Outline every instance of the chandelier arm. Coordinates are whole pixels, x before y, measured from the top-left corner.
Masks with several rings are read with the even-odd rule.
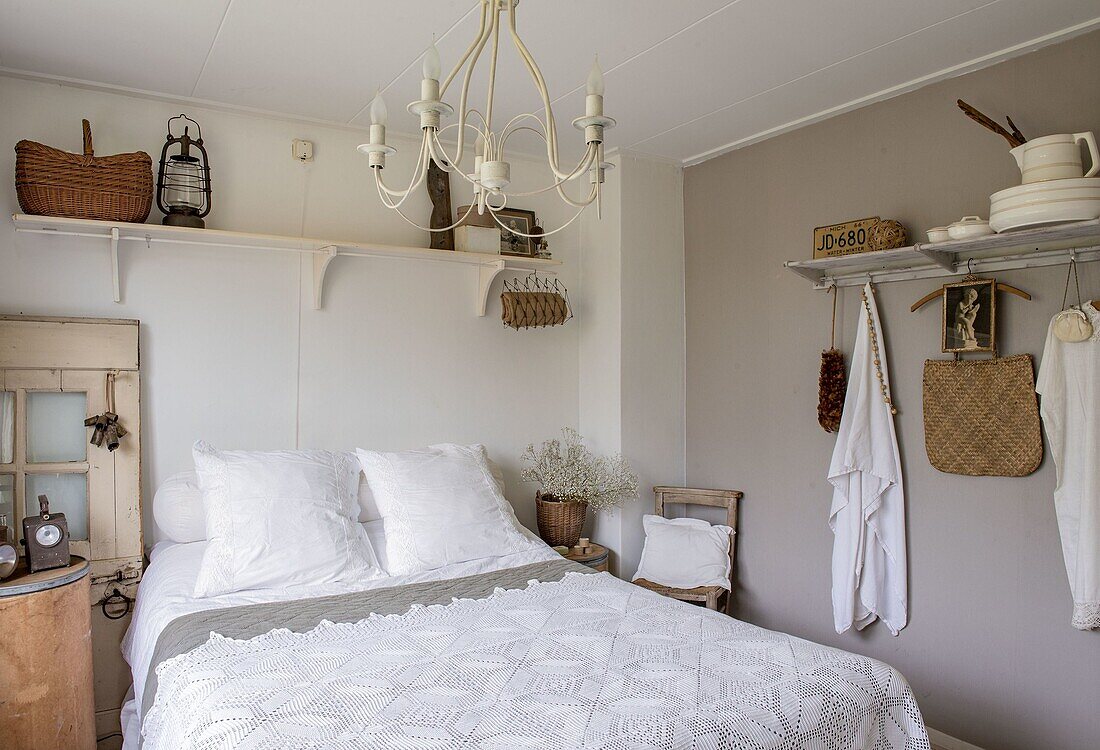
[[[455,158],[453,163],[459,163],[464,153],[465,137],[465,127],[468,115],[467,104],[472,75],[491,32],[491,26],[482,23],[478,38],[474,44],[476,48],[473,53],[473,58],[469,62],[464,76],[459,105],[459,127],[458,140]],[[469,112],[476,112],[485,126],[485,117],[478,110],[469,110]],[[448,83],[457,73],[459,68],[457,66],[448,77]],[[486,5],[497,0],[482,0]],[[487,125],[483,130],[488,131]]]
[[[499,34],[500,30],[499,15],[494,9],[491,34],[493,38],[492,51],[490,63],[486,110],[487,129],[491,134],[495,87],[495,82],[499,51]],[[514,13],[514,5],[513,0],[506,0],[512,13]],[[487,159],[500,158],[491,156],[487,153]],[[495,5],[496,0],[491,0]]]
[[[479,183],[464,172],[460,167],[456,166],[453,163],[446,167],[441,166],[440,168],[449,173],[458,175],[467,182],[475,187],[479,187]],[[439,141],[437,136],[433,136],[433,142],[435,151],[441,154],[445,158],[449,159],[442,145]],[[439,163],[437,158],[436,163]]]
[[[569,177],[557,181],[545,187],[531,191],[523,192],[514,192],[510,193],[510,197],[527,197],[537,195],[561,188],[567,183],[585,172],[591,166],[591,146],[584,159]]]
[[[376,170],[376,183],[380,197],[384,206],[392,210],[398,211],[408,197],[413,194],[412,191],[402,196],[400,200],[394,201],[384,194],[388,189],[382,184],[381,179]]]
[[[477,49],[467,67],[464,77],[459,109],[460,117],[459,124],[464,127],[460,128],[455,163],[460,162],[464,152],[464,141],[466,120],[468,114],[467,105],[472,75],[491,34],[492,24],[487,24],[481,37],[478,41]],[[478,111],[478,115],[482,120],[485,132],[489,130],[483,114]],[[495,0],[487,0],[487,2],[495,2]],[[495,14],[496,10],[489,10]]]
[[[383,184],[381,174],[379,169],[375,169],[375,180],[378,191],[384,206],[387,208],[395,210],[399,208],[408,198],[412,194],[412,190],[403,193],[399,191],[394,191]],[[401,196],[399,200],[393,200],[390,196]]]
[[[476,205],[471,205],[461,219],[457,220],[454,224],[444,228],[437,228],[435,229],[421,226],[407,216],[398,208],[394,208],[395,212],[408,223],[412,226],[428,233],[449,231],[461,225],[464,220],[468,217]]]
[[[590,191],[589,197],[585,200],[581,201],[577,201],[573,199],[566,194],[562,185],[558,185],[556,189],[561,199],[570,205],[580,208],[586,207],[596,200],[598,193],[598,187],[599,183],[598,180]]]
[[[510,135],[517,130],[523,129],[530,130],[536,133],[546,141],[545,125],[534,113],[524,113],[515,116],[510,120],[502,131],[500,145],[503,153],[506,142]],[[539,125],[542,130],[537,130],[530,126],[518,126],[515,124],[527,118],[534,119]]]
[[[376,169],[376,180],[381,187],[385,190],[387,194],[397,197],[403,197],[408,195],[415,187],[417,183],[417,177],[424,164],[424,153],[426,137],[422,137],[420,148],[417,159],[416,166],[410,180],[409,186],[403,190],[398,190],[392,189],[385,185],[383,178],[381,176],[382,169]]]
[[[547,133],[547,155],[549,166],[557,178],[561,179],[566,176],[559,165],[556,125],[549,96],[549,92],[543,75],[536,62],[520,36],[517,29],[515,15],[515,8],[513,4],[510,14],[510,30],[514,45],[523,60],[542,99],[546,120],[545,125]]]
[[[531,239],[540,239],[557,233],[569,227],[584,211],[584,208],[589,204],[585,204],[564,224],[550,231],[545,231],[541,234],[530,234],[521,232],[513,229],[503,224],[497,216],[496,211],[490,211],[493,219],[499,226],[514,235],[520,236]]]
[[[501,139],[501,147],[503,152],[508,138],[515,133],[522,131],[529,131],[534,133],[545,141],[545,135],[543,131],[530,126],[517,126],[505,132]]]
[[[380,191],[384,190],[389,196],[400,197],[400,200],[395,203],[384,198],[384,203],[391,208],[395,208],[403,204],[406,199],[423,183],[427,175],[427,162],[429,157],[425,151],[427,140],[426,135],[422,142],[417,165],[412,176],[409,187],[404,190],[394,190],[385,185],[380,169],[375,168],[376,180]]]
[[[512,134],[521,130],[527,130],[533,132],[546,140],[545,123],[531,112],[514,117],[508,124],[501,138],[501,150],[503,150],[507,140]],[[586,150],[577,164],[569,173],[555,171],[555,176],[558,180],[555,184],[541,190],[525,193],[512,193],[513,196],[527,196],[545,192],[578,177],[592,164],[592,148],[599,148],[595,143],[586,145]],[[542,131],[529,126],[515,126],[514,123],[528,117],[534,119],[543,127]]]
[[[429,139],[428,146],[432,156],[436,159],[436,163],[443,172],[451,172],[465,176],[457,158],[452,159],[439,139],[439,134],[454,128],[458,128],[459,123],[454,122],[437,131],[427,131]],[[477,125],[473,125],[467,122],[464,128],[473,128],[474,132],[481,136],[482,131],[477,129]]]
[[[557,191],[561,200],[569,205],[579,209],[585,208],[592,204],[596,200],[595,190],[593,190],[587,200],[579,201],[573,199],[565,194],[561,186],[557,186]]]
[[[478,34],[468,47],[461,59],[455,65],[440,87],[440,99],[442,99],[448,88],[472,54],[474,54],[485,31],[489,0],[481,0],[481,13]]]

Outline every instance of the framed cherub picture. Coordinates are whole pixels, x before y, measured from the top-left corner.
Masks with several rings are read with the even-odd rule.
[[[971,278],[958,283],[943,285],[942,323],[942,351],[947,353],[964,352],[994,352],[996,341],[996,279],[979,279]]]

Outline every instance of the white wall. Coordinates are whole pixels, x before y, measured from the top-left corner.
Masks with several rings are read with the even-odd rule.
[[[602,189],[602,219],[591,212],[581,217],[581,234],[586,252],[582,253],[580,265],[581,281],[587,293],[578,309],[579,325],[579,430],[594,451],[611,454],[622,452],[622,390],[621,385],[622,307],[621,181],[619,172],[620,158],[615,155],[608,160],[616,167],[606,172],[607,177]],[[621,528],[617,511],[601,514],[590,514],[591,536],[614,553],[621,549]]]
[[[518,456],[525,444],[551,437],[563,426],[578,426],[578,321],[554,329],[516,332],[499,324],[499,278],[485,318],[474,316],[475,272],[467,266],[387,259],[337,258],[326,281],[324,310],[312,310],[309,261],[290,254],[220,248],[123,244],[123,304],[112,303],[107,244],[97,239],[54,238],[15,232],[10,221],[0,221],[0,311],[7,313],[138,318],[142,323],[144,493],[147,541],[151,532],[152,491],[165,476],[189,466],[191,442],[200,437],[225,447],[266,449],[291,447],[350,448],[357,445],[399,449],[447,440],[484,442],[505,468],[510,497],[522,521],[533,527],[533,486],[520,484]],[[183,110],[201,123],[211,157],[214,209],[207,223],[211,228],[425,246],[428,237],[380,205],[363,158],[353,148],[365,139],[363,131],[291,122],[9,78],[0,78],[0,172],[9,176],[0,189],[0,207],[9,214],[18,211],[13,181],[15,142],[24,137],[79,153],[81,116],[91,120],[98,155],[143,149],[158,159],[167,119]],[[559,275],[578,301],[579,226],[553,236],[551,251],[564,262]],[[553,194],[524,200],[551,229],[572,215]],[[402,153],[390,160],[386,174],[393,185],[409,177],[413,155],[409,142],[396,142]],[[515,161],[512,176],[521,187],[542,185],[547,177],[531,163]],[[315,141],[315,162],[303,165],[290,158],[291,139]],[[410,202],[410,216],[426,222],[430,206],[425,194]],[[464,203],[464,193],[456,183],[453,205]],[[399,130],[403,118],[395,117],[390,130]],[[162,218],[154,206],[150,222]]]
[[[637,470],[639,478],[639,501],[621,508],[622,527],[621,572],[632,575],[636,570],[644,541],[641,516],[654,512],[653,485],[682,485],[685,477],[685,315],[683,170],[675,164],[624,154],[622,158],[622,288],[623,344],[622,375],[623,453]]]
[[[936,472],[926,458],[922,406],[923,362],[940,358],[940,303],[910,313],[910,305],[946,279],[879,284],[877,295],[905,481],[910,622],[896,639],[880,624],[837,636],[832,626],[830,569],[833,536],[827,524],[832,488],[825,478],[836,439],[816,423],[820,351],[830,341],[831,300],[781,265],[790,258],[810,258],[813,227],[871,214],[899,219],[918,240],[925,230],[966,214],[988,215],[990,193],[1018,183],[1019,173],[1002,140],[970,122],[955,106],[959,97],[1003,118],[1005,108],[1030,136],[1100,129],[1100,97],[1080,95],[1100,88],[1100,31],[840,116],[685,170],[687,240],[688,476],[691,482],[742,489],[735,600],[739,616],[760,625],[880,659],[899,669],[913,687],[925,719],[940,730],[990,750],[1096,750],[1100,733],[1100,636],[1070,627],[1072,606],[1053,502],[1056,469],[1049,455],[1039,470],[1027,478],[971,477]],[[1032,302],[1002,294],[997,307],[997,339],[1001,355],[1031,353],[1039,363],[1050,318],[1060,308],[1066,279],[1064,266],[996,273],[997,279],[1030,291]],[[858,289],[841,292],[836,344],[850,356],[861,306]],[[1086,298],[1100,294],[1100,263],[1081,264],[1081,288]]]
[[[640,517],[653,511],[653,485],[683,483],[685,450],[684,271],[683,188],[682,171],[678,166],[623,152],[610,159],[616,168],[608,172],[602,222],[589,215],[582,227],[583,244],[590,250],[583,255],[581,270],[587,304],[598,313],[582,320],[580,333],[581,431],[602,452],[622,452],[639,476],[639,499],[594,519],[592,536],[614,552],[613,565],[624,578],[635,573],[644,540]]]

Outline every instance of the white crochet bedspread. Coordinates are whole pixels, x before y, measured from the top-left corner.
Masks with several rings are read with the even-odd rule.
[[[352,624],[324,623],[302,635],[279,629],[244,642],[212,634],[207,643],[158,666],[159,692],[143,728],[146,750],[337,748],[539,748],[663,748],[875,750],[928,750],[929,742],[915,698],[903,677],[883,663],[738,621],[719,613],[677,602],[606,575],[570,574],[558,583],[530,583],[527,589],[501,590],[482,600],[458,600],[447,606],[416,607],[404,615],[377,616]]]

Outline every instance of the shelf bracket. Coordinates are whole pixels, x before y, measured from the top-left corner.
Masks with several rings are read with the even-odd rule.
[[[794,262],[787,261],[785,267],[817,285],[822,282],[825,276],[820,270],[802,267]]]
[[[941,268],[954,273],[956,265],[953,253],[935,249],[919,244],[914,244],[914,249],[919,253]]]
[[[328,245],[315,252],[312,259],[313,269],[314,294],[313,309],[319,311],[322,307],[324,281],[329,265],[338,254],[338,247],[334,245]]]
[[[503,259],[486,264],[477,267],[477,279],[478,283],[477,296],[475,302],[476,314],[483,318],[486,314],[488,297],[493,283],[498,275],[506,269],[506,263]]]
[[[119,266],[118,248],[120,236],[119,228],[112,226],[110,236],[110,251],[111,267],[113,286],[113,298],[115,303],[121,303],[120,275]]]

